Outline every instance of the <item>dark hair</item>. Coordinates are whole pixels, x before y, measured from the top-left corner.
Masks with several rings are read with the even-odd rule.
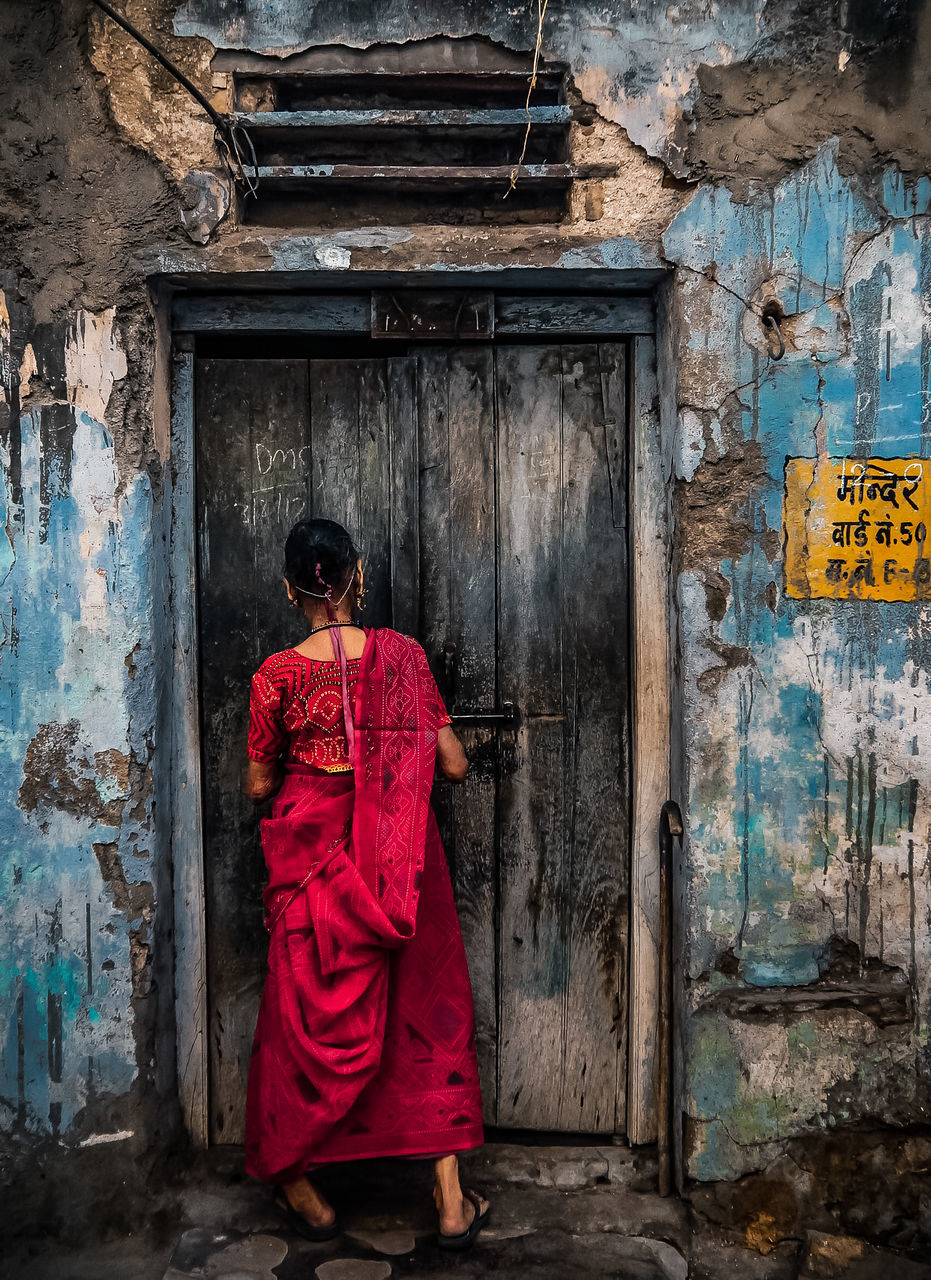
[[[304,519],[293,525],[285,544],[285,575],[292,586],[306,593],[323,596],[329,586],[336,592],[345,587],[359,557],[349,533],[339,524],[327,519]]]

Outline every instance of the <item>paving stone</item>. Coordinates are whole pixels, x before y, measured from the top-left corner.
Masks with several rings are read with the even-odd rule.
[[[667,1240],[684,1251],[690,1240],[688,1207],[678,1199],[625,1192],[609,1185],[571,1192],[543,1188],[505,1187],[491,1194],[494,1226],[499,1227],[518,1225],[547,1226],[572,1233],[609,1232],[631,1237],[649,1236]]]
[[[211,1274],[218,1277],[222,1280],[267,1280],[270,1278],[274,1279],[274,1273],[263,1270],[261,1272],[249,1270],[245,1271],[235,1266],[232,1270],[224,1270],[220,1272],[212,1272]]]
[[[233,1233],[226,1231],[217,1231],[209,1227],[199,1226],[185,1231],[178,1241],[171,1255],[170,1270],[183,1275],[200,1274],[211,1256],[234,1241],[236,1237]]]
[[[893,1251],[877,1248],[856,1237],[809,1231],[806,1235],[806,1249],[799,1280],[915,1280],[928,1280],[931,1275],[931,1265],[915,1261]]]
[[[417,1267],[399,1274],[422,1280],[447,1280],[454,1268],[457,1280],[485,1280],[490,1273],[513,1280],[638,1280],[684,1280],[687,1273],[684,1259],[667,1245],[668,1252],[655,1246],[664,1242],[617,1236],[605,1232],[572,1234],[551,1230],[540,1230],[514,1239],[492,1243],[481,1239],[475,1248],[453,1259],[443,1256],[437,1247]]]
[[[524,1222],[494,1225],[482,1233],[473,1249],[454,1255],[440,1249],[432,1233],[417,1239],[415,1253],[378,1260],[358,1255],[364,1246],[350,1238],[341,1241],[334,1258],[324,1262],[303,1242],[296,1243],[277,1274],[281,1280],[384,1280],[435,1280],[486,1280],[490,1274],[515,1280],[685,1280],[687,1269],[683,1256],[666,1242],[636,1237],[623,1237],[608,1231],[568,1231],[547,1226],[538,1230]]]
[[[536,1231],[537,1227],[530,1225],[520,1225],[516,1224],[511,1226],[490,1226],[483,1228],[480,1238],[483,1242],[489,1242],[509,1240],[532,1234]]]
[[[282,1217],[275,1207],[269,1189],[256,1184],[242,1183],[231,1185],[205,1183],[184,1188],[181,1199],[181,1208],[184,1220],[215,1231],[226,1231],[238,1235],[278,1229],[282,1223]]]
[[[799,1246],[797,1241],[785,1242],[764,1255],[742,1245],[723,1240],[711,1235],[694,1236],[689,1250],[690,1280],[795,1280],[797,1275]]]
[[[643,1237],[624,1237],[623,1249],[634,1250],[645,1256],[654,1258],[661,1268],[666,1280],[688,1280],[688,1264],[682,1254],[668,1242]]]
[[[52,1247],[55,1253],[38,1255],[28,1250],[11,1251],[5,1242],[0,1251],[0,1275],[5,1280],[164,1280],[170,1245],[157,1246],[140,1234],[103,1244],[81,1247],[63,1244],[59,1241],[45,1242],[46,1248]],[[176,1280],[191,1280],[190,1273],[176,1272]]]
[[[854,1262],[868,1258],[872,1251],[868,1243],[855,1237],[829,1234],[811,1231],[806,1234],[806,1252],[803,1270],[816,1277],[828,1280],[844,1274]]]
[[[347,1233],[351,1238],[360,1241],[376,1251],[391,1256],[405,1255],[414,1252],[416,1245],[416,1240],[413,1232],[401,1230],[374,1230],[362,1228],[355,1228]]]
[[[657,1190],[658,1170],[658,1162],[653,1148],[636,1149],[618,1144],[602,1148],[608,1167],[608,1178],[611,1183],[625,1186],[634,1192],[655,1194]]]
[[[653,1149],[634,1149],[620,1143],[601,1146],[527,1146],[503,1143],[489,1143],[475,1153],[467,1153],[460,1158],[468,1180],[489,1184],[509,1184],[526,1186],[555,1187],[568,1190],[594,1186],[606,1181],[627,1186],[636,1191],[656,1192],[657,1163]]]
[[[602,1149],[587,1147],[532,1147],[507,1144],[489,1144],[473,1156],[463,1157],[464,1180],[486,1184],[507,1183],[525,1186],[553,1187],[565,1190],[573,1190],[595,1186],[601,1180],[608,1180],[610,1163]]]
[[[282,1263],[288,1254],[288,1245],[281,1239],[267,1235],[253,1235],[228,1245],[211,1256],[206,1262],[205,1273],[208,1277],[226,1280],[238,1280],[242,1276],[248,1276],[252,1280],[277,1280],[272,1269]]]
[[[392,1273],[391,1265],[385,1260],[341,1259],[329,1260],[317,1266],[314,1272],[318,1280],[388,1280]]]

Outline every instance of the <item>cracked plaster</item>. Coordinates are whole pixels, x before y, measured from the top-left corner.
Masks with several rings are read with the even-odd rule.
[[[781,598],[780,544],[766,540],[781,525],[782,467],[786,455],[928,452],[922,421],[929,329],[925,288],[929,235],[921,186],[904,199],[895,174],[873,188],[839,176],[831,147],[786,181],[739,206],[726,192],[703,189],[665,234],[666,257],[688,269],[677,279],[675,309],[686,319],[687,349],[679,368],[681,420],[677,465],[686,482],[679,537],[690,558],[678,585],[682,626],[689,820],[688,965],[694,977],[688,1022],[689,1170],[698,1177],[738,1176],[771,1160],[774,1140],[864,1118],[895,1123],[925,1115],[924,1073],[910,1068],[925,1041],[930,995],[925,977],[931,952],[922,873],[929,857],[931,728],[924,712],[929,679],[927,606],[804,603]],[[917,1035],[905,1028],[876,1035],[857,1015],[818,1014],[803,1040],[777,1022],[753,1028],[702,1011],[703,973],[727,946],[737,958],[737,982],[789,988],[816,980],[831,937],[850,937],[863,957],[878,956],[913,983],[920,1012]],[[727,546],[693,528],[688,513],[716,501],[703,454],[742,477],[739,528],[723,515]],[[776,295],[786,311],[787,356],[778,364],[767,359],[757,316],[764,299]],[[760,464],[748,471],[742,455],[750,443],[760,450]],[[862,391],[871,364],[884,372]],[[735,656],[734,668],[720,666],[722,651]],[[881,274],[885,290],[865,289]]]

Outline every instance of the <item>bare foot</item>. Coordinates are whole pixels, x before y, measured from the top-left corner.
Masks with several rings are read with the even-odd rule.
[[[313,1227],[329,1227],[334,1223],[336,1215],[333,1208],[319,1191],[306,1177],[302,1177],[281,1187],[289,1205]]]
[[[439,1216],[439,1226],[441,1234],[453,1236],[461,1234],[467,1231],[476,1214],[484,1214],[488,1207],[488,1202],[480,1197],[478,1209],[463,1193],[459,1182],[458,1163],[454,1155],[437,1160],[435,1164],[436,1174],[434,1192],[434,1200]]]

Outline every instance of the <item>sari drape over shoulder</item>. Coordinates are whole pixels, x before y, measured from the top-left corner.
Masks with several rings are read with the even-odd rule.
[[[395,631],[369,631],[355,684],[355,756],[352,771],[329,772],[298,762],[287,763],[284,782],[261,829],[269,880],[264,899],[270,937],[268,974],[259,1013],[248,1082],[246,1130],[246,1169],[265,1181],[284,1181],[319,1163],[383,1155],[439,1155],[480,1145],[483,1141],[470,982],[449,877],[430,801],[442,706],[421,646]],[[284,691],[293,698],[304,674],[296,667],[285,674]],[[310,661],[290,650],[294,663]]]

